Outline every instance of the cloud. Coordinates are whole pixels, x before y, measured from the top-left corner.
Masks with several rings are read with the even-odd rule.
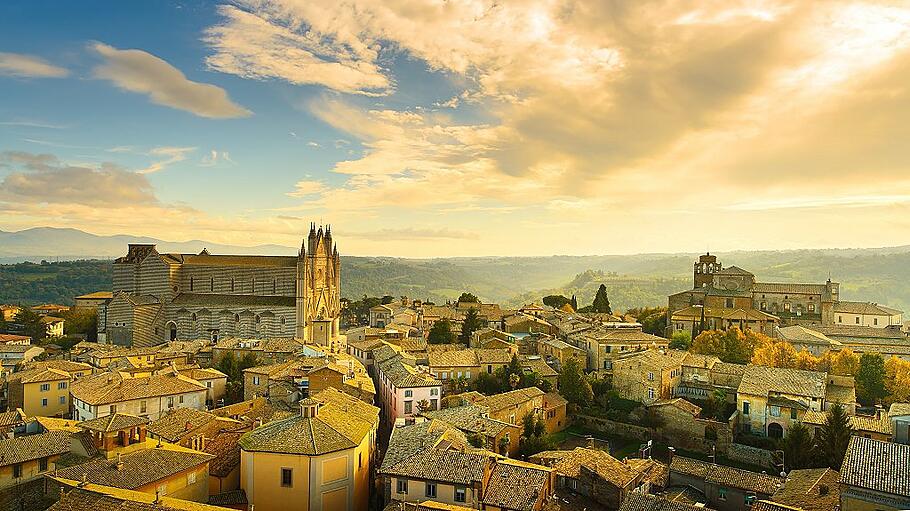
[[[0,126],[23,127],[29,128],[52,129],[63,129],[67,127],[63,125],[34,121],[0,121]]]
[[[45,60],[39,57],[22,54],[0,52],[0,75],[27,78],[61,78],[69,75],[69,71],[64,68],[50,64]]]
[[[129,171],[113,163],[103,163],[96,167],[63,163],[54,155],[9,151],[0,153],[0,165],[11,168],[12,172],[6,175],[0,183],[0,202],[23,204],[34,206],[42,204],[70,204],[106,208],[118,208],[137,205],[157,205],[158,201],[149,182],[144,176]]]
[[[202,117],[218,119],[244,117],[252,115],[250,111],[232,101],[225,90],[214,85],[195,82],[188,79],[182,72],[163,60],[142,50],[122,50],[100,43],[96,43],[91,47],[105,59],[105,63],[95,68],[94,73],[97,78],[109,80],[121,89],[147,95],[153,103],[189,112]]]
[[[221,163],[235,164],[234,160],[231,159],[229,152],[212,149],[209,153],[204,155],[200,161],[199,165],[205,167],[210,167],[215,166]]]
[[[223,19],[221,23],[206,30],[204,40],[215,52],[206,59],[207,65],[214,70],[253,79],[277,78],[297,85],[317,84],[342,92],[371,95],[387,94],[393,90],[392,83],[377,63],[378,51],[361,46],[349,47],[339,37],[329,41],[321,34],[300,30],[299,20],[290,13],[253,2],[239,2],[240,6],[220,6],[219,11]],[[247,10],[240,8],[248,3]]]
[[[433,229],[429,228],[410,228],[392,229],[387,228],[361,232],[344,232],[343,237],[358,238],[373,241],[422,241],[445,240],[474,240],[479,239],[478,233],[453,230],[446,228]]]
[[[147,152],[146,155],[158,159],[147,167],[136,172],[139,174],[148,174],[160,171],[173,164],[186,160],[188,154],[195,151],[196,147],[156,147]]]
[[[300,198],[313,196],[321,193],[327,189],[326,185],[320,181],[306,180],[301,180],[296,183],[294,191],[287,193],[288,196]]]

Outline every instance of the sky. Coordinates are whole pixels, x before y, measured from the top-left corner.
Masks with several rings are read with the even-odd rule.
[[[0,3],[0,229],[8,231],[40,226],[71,227],[102,235],[135,234],[175,241],[198,239],[237,245],[278,244],[296,247],[312,222],[330,224],[342,254],[410,257],[581,254],[891,246],[910,244],[910,2],[845,1],[449,0],[237,0],[229,2],[9,1]]]

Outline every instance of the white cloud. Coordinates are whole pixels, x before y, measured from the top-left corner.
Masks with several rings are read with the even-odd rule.
[[[141,50],[134,49],[120,50],[101,43],[96,43],[91,47],[105,59],[105,63],[95,68],[94,73],[97,78],[110,80],[121,89],[147,95],[153,103],[189,112],[202,117],[213,118],[227,118],[246,117],[252,114],[249,110],[233,102],[225,90],[214,85],[191,81],[179,70],[160,58]]]
[[[221,23],[206,30],[204,40],[215,52],[205,60],[211,69],[248,78],[260,79],[277,78],[297,85],[318,84],[343,92],[374,95],[389,93],[393,86],[376,62],[378,55],[374,48],[351,48],[339,39],[326,41],[326,35],[302,30],[297,20],[281,10],[253,4],[248,11],[236,6],[220,6],[219,11],[223,19]]]
[[[301,180],[296,183],[294,191],[287,193],[288,196],[300,198],[309,197],[319,194],[326,190],[327,188],[325,184],[319,181],[309,180]]]
[[[195,151],[196,147],[157,147],[148,151],[147,155],[157,159],[147,167],[136,172],[140,174],[148,174],[160,171],[173,164],[186,160],[188,154]]]
[[[0,75],[28,78],[61,78],[69,75],[69,71],[64,68],[51,64],[42,58],[30,55],[0,52]]]

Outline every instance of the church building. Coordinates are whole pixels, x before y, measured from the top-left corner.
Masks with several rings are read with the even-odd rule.
[[[130,244],[126,255],[115,260],[113,267],[113,297],[104,312],[107,343],[128,346],[153,346],[172,340],[210,339],[214,341],[228,337],[257,338],[296,338],[305,342],[331,346],[339,339],[340,293],[340,256],[333,242],[330,226],[325,229],[311,225],[309,235],[302,243],[297,256],[214,255],[205,250],[197,254],[159,253],[153,244]]]

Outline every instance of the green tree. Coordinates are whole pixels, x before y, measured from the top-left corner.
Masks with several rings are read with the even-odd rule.
[[[477,296],[468,292],[464,292],[459,296],[458,301],[460,303],[481,303]]]
[[[84,308],[74,308],[62,314],[62,318],[65,320],[64,327],[64,335],[84,335],[86,340],[93,341],[97,340],[97,310],[94,308]]]
[[[808,428],[801,423],[797,423],[790,426],[787,436],[781,442],[781,448],[784,453],[785,470],[801,469],[810,467],[813,460],[812,452],[813,442]]]
[[[389,295],[385,295],[380,299],[380,303],[383,305],[392,304],[395,300],[394,296]]]
[[[546,305],[558,309],[562,307],[567,303],[571,304],[571,300],[562,295],[550,295],[543,297],[542,301],[544,305]]]
[[[607,294],[606,287],[604,284],[600,284],[592,304],[593,312],[613,314],[610,304]]]
[[[692,341],[690,333],[686,331],[676,331],[672,335],[668,345],[669,349],[673,349],[686,351],[692,346]]]
[[[842,406],[835,403],[828,411],[825,424],[821,427],[815,438],[818,457],[827,466],[835,470],[840,470],[853,430],[848,416]]]
[[[856,377],[856,385],[857,397],[860,403],[867,406],[873,405],[885,398],[888,394],[885,385],[885,379],[886,373],[884,360],[880,355],[872,353],[865,353],[860,356],[859,368]]]
[[[435,322],[428,333],[427,342],[430,344],[451,344],[456,342],[456,336],[452,330],[452,323],[447,319],[443,318]]]
[[[485,395],[493,395],[505,391],[501,382],[497,375],[482,372],[474,379],[474,386],[475,390]]]
[[[590,384],[585,376],[581,367],[575,359],[568,359],[564,365],[562,371],[559,376],[558,385],[560,394],[564,397],[576,408],[584,408],[590,405],[594,399],[593,391]]]
[[[473,333],[485,326],[485,321],[479,315],[477,309],[471,307],[466,313],[462,323],[461,331],[458,337],[459,341],[464,344],[469,345]]]
[[[47,337],[47,328],[40,315],[28,307],[21,307],[13,320],[22,327],[23,334],[29,336],[33,342],[37,343]]]

